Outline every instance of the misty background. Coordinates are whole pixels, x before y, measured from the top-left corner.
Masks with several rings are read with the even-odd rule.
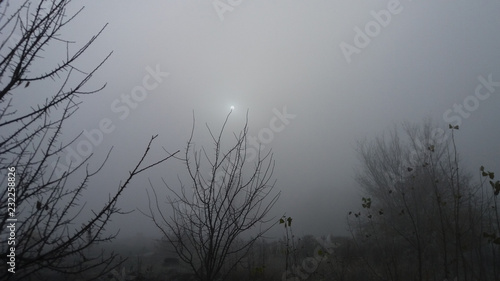
[[[68,141],[84,130],[91,131],[98,128],[100,121],[107,117],[116,128],[91,150],[96,155],[91,164],[97,167],[109,149],[114,146],[110,159],[88,188],[86,210],[101,206],[140,157],[151,135],[159,134],[151,161],[165,154],[160,145],[170,152],[184,150],[196,115],[194,142],[211,149],[206,123],[216,132],[220,127],[233,105],[227,131],[237,132],[243,128],[248,109],[249,135],[256,137],[268,127],[278,111],[295,115],[280,132],[275,132],[263,151],[272,149],[276,163],[274,177],[281,196],[272,213],[278,218],[285,214],[294,218],[294,233],[347,235],[346,218],[348,212],[359,208],[361,191],[355,180],[355,171],[359,165],[355,150],[357,141],[373,138],[405,122],[421,123],[425,118],[431,118],[443,129],[450,123],[442,116],[471,96],[480,83],[479,76],[500,82],[500,19],[500,3],[496,1],[467,2],[463,1],[245,1],[220,15],[212,1],[86,1],[82,14],[73,22],[62,37],[82,44],[108,23],[102,35],[77,63],[80,69],[89,71],[112,50],[112,56],[90,81],[88,89],[108,83],[103,91],[82,99],[79,112],[65,124],[64,135]],[[464,118],[454,112],[448,114],[462,122],[456,136],[459,151],[466,165],[477,179],[479,166],[483,165],[492,171],[500,171],[500,129],[499,125],[500,87]],[[133,236],[140,232],[149,237],[160,237],[157,228],[136,209],[146,210],[149,178],[161,196],[166,195],[161,176],[175,188],[185,169],[180,161],[172,159],[136,178],[119,201],[123,210],[135,210],[132,214],[114,217],[112,227],[120,230],[120,237]],[[362,29],[375,19],[370,11],[388,10],[388,2],[398,3],[399,14],[391,14],[390,22],[358,53],[352,54],[350,63],[340,47],[342,42],[355,46],[356,27]],[[116,106],[125,106],[121,95],[130,95],[135,86],[142,86],[148,67],[170,73],[122,119],[122,111],[117,112]],[[55,48],[47,51],[47,65],[55,65],[61,53]],[[267,235],[277,237],[284,233],[278,225]],[[29,96],[38,94],[30,89]]]

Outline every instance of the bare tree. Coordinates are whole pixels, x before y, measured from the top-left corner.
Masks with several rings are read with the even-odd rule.
[[[195,152],[193,146],[194,124],[185,152],[184,162],[187,170],[189,185],[184,185],[180,180],[180,190],[173,189],[164,181],[165,186],[173,195],[167,198],[173,212],[169,217],[158,201],[158,195],[153,187],[154,202],[150,202],[149,216],[172,244],[180,259],[189,265],[199,280],[208,281],[226,278],[228,273],[237,265],[257,239],[261,237],[270,227],[262,227],[267,223],[266,216],[279,197],[279,193],[270,196],[275,183],[270,181],[274,168],[274,162],[270,153],[261,156],[259,152],[255,161],[247,161],[246,152],[247,124],[238,135],[234,134],[235,143],[224,153],[222,139],[224,130],[230,114],[229,113],[219,133],[215,136],[207,125],[207,127],[215,146],[213,154],[204,149]],[[243,239],[242,234],[248,231],[256,231],[250,239]],[[205,172],[204,165],[208,165],[208,177]]]
[[[441,279],[474,280],[479,275],[483,281],[493,278],[491,263],[486,266],[483,250],[487,242],[482,236],[482,229],[491,222],[486,206],[492,202],[494,195],[479,184],[474,184],[470,175],[466,173],[459,159],[455,136],[458,126],[449,126],[449,135],[429,121],[421,125],[406,124],[404,129],[407,139],[402,139],[396,128],[388,138],[380,137],[371,142],[364,142],[359,145],[359,153],[362,165],[358,173],[358,180],[365,192],[362,205],[363,212],[351,212],[352,224],[358,242],[374,249],[377,254],[367,269],[375,275],[392,280],[406,280],[407,276],[416,276],[416,280],[425,280],[431,277]]]
[[[18,2],[0,1],[0,33],[2,37],[0,44],[0,189],[2,210],[0,214],[0,280],[52,280],[46,273],[71,274],[78,275],[82,278],[94,279],[108,272],[119,262],[116,255],[112,253],[89,254],[87,250],[92,245],[113,239],[117,234],[104,232],[106,226],[114,215],[123,213],[117,206],[118,199],[134,177],[140,173],[166,160],[173,155],[168,155],[148,165],[145,161],[155,136],[151,138],[141,158],[133,165],[129,175],[117,188],[100,209],[94,210],[89,215],[81,198],[94,176],[100,171],[110,154],[111,149],[102,163],[91,169],[92,154],[86,156],[82,161],[74,160],[60,166],[68,158],[65,154],[65,149],[77,141],[79,136],[64,144],[61,140],[63,125],[76,111],[80,103],[79,98],[83,95],[96,93],[105,86],[92,90],[86,89],[89,81],[111,54],[110,53],[92,69],[86,72],[76,68],[75,64],[100,35],[104,28],[74,51],[70,51],[75,44],[59,37],[63,30],[82,10],[70,15],[66,14],[70,1],[66,0],[30,1]],[[45,50],[59,44],[66,50],[60,62],[41,70],[53,60],[44,59]],[[43,96],[48,90],[39,86],[50,79],[55,86],[52,95]],[[41,98],[46,100],[40,103],[29,102]],[[24,93],[32,89],[31,94]]]

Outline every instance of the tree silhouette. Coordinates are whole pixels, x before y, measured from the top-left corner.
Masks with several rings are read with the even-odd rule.
[[[102,163],[92,169],[90,163],[92,153],[81,161],[73,160],[61,169],[61,163],[69,158],[65,155],[65,149],[76,142],[79,136],[66,143],[61,142],[63,124],[78,110],[80,96],[99,92],[104,86],[88,91],[87,84],[109,57],[111,52],[87,73],[79,69],[74,65],[102,33],[104,27],[74,52],[69,52],[74,43],[59,37],[64,29],[82,10],[70,15],[66,14],[70,1],[26,1],[14,4],[8,1],[1,1],[0,32],[2,36],[0,43],[0,187],[2,212],[0,212],[0,242],[1,280],[53,279],[47,275],[54,273],[79,275],[81,279],[94,279],[107,273],[120,262],[114,253],[102,253],[93,256],[86,251],[92,245],[113,239],[117,234],[105,234],[105,227],[114,215],[123,213],[117,206],[118,199],[133,178],[142,172],[168,159],[170,154],[149,165],[145,162],[155,136],[150,139],[141,158],[132,166],[128,177],[118,187],[102,207],[87,214],[81,198],[94,176],[100,171],[110,155],[111,149]],[[67,49],[60,62],[47,67],[52,60],[44,59],[45,49],[52,48],[59,44]],[[47,88],[38,88],[47,81],[52,81],[55,86],[52,93],[45,95]],[[30,100],[43,100],[35,103]],[[76,225],[76,221],[84,223]]]
[[[493,193],[482,185],[473,183],[471,175],[467,173],[460,162],[455,140],[455,133],[459,128],[450,126],[448,135],[443,129],[439,129],[430,122],[419,125],[405,124],[404,131],[407,138],[402,138],[396,128],[388,138],[380,137],[370,142],[361,142],[358,150],[362,165],[358,172],[358,180],[365,192],[362,204],[363,211],[351,213],[351,226],[358,244],[370,250],[370,254],[363,255],[369,265],[367,271],[379,278],[388,278],[392,280],[405,280],[406,276],[415,276],[417,280],[425,280],[431,277],[439,279],[478,280],[498,280],[499,276],[494,266],[498,250],[493,248],[493,256],[486,252],[487,240],[483,238],[484,229],[498,229],[498,222],[494,220],[496,211],[489,207],[496,200]]]
[[[229,116],[228,114],[218,135],[214,135],[208,126],[207,127],[215,146],[213,155],[204,149],[195,152],[193,145],[194,125],[186,148],[184,162],[188,174],[189,184],[180,183],[180,190],[172,188],[164,181],[166,187],[174,195],[167,198],[173,212],[168,217],[163,206],[159,204],[157,193],[153,187],[154,196],[150,202],[149,215],[173,246],[180,259],[190,266],[198,280],[211,281],[220,278],[224,280],[228,274],[241,261],[252,245],[270,228],[261,226],[270,221],[265,218],[278,198],[280,193],[270,196],[275,183],[270,181],[274,168],[274,162],[270,152],[263,156],[259,153],[253,162],[247,161],[246,152],[247,124],[238,135],[234,134],[235,142],[224,152],[222,138]],[[252,230],[252,238],[243,240],[241,235]],[[209,176],[204,176],[205,167],[209,172]]]

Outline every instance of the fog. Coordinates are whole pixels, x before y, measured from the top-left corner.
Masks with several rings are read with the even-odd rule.
[[[362,191],[354,176],[360,165],[356,150],[357,142],[372,139],[406,122],[420,124],[428,117],[445,130],[449,124],[461,125],[455,136],[461,156],[477,180],[481,164],[493,171],[500,171],[499,113],[500,103],[500,38],[499,1],[301,1],[284,1],[232,1],[234,5],[217,6],[218,1],[86,1],[84,9],[62,34],[65,39],[76,41],[75,49],[106,25],[104,31],[77,64],[79,69],[89,71],[112,51],[112,55],[94,75],[86,88],[97,88],[106,83],[106,87],[99,93],[82,97],[78,112],[65,124],[63,139],[67,141],[86,131],[70,148],[76,152],[78,144],[91,138],[95,130],[105,131],[102,140],[93,143],[91,167],[98,167],[112,146],[112,153],[103,170],[93,179],[81,201],[88,201],[84,212],[100,207],[138,161],[152,135],[158,134],[147,162],[151,163],[174,151],[184,152],[194,122],[194,139],[196,146],[211,149],[210,135],[205,125],[218,132],[233,105],[226,132],[239,132],[245,124],[247,113],[251,147],[260,142],[264,152],[271,150],[275,160],[275,191],[282,193],[271,213],[277,219],[283,215],[293,217],[295,235],[349,235],[346,226],[347,213],[360,208]],[[114,217],[108,231],[120,230],[119,238],[132,237],[140,233],[148,237],[160,237],[159,230],[139,210],[148,211],[147,189],[151,193],[150,181],[162,197],[168,195],[161,178],[175,188],[179,188],[178,177],[185,180],[186,172],[180,160],[170,159],[135,178],[120,200],[119,206],[134,213]],[[58,61],[61,55],[57,47],[47,51],[46,62],[35,66],[42,70]],[[283,236],[283,227],[275,226],[266,236],[277,238]],[[43,87],[26,95],[27,103],[35,95],[45,93]],[[74,2],[70,6],[77,10],[82,3]],[[140,87],[147,90],[134,98]],[[228,144],[233,140],[229,133],[226,137]]]
[[[92,85],[108,84],[99,94],[86,97],[65,135],[71,138],[83,130],[98,129],[100,120],[108,117],[115,127],[92,152],[100,155],[114,145],[114,151],[98,184],[88,195],[91,202],[98,202],[117,185],[143,150],[151,135],[160,134],[157,143],[169,151],[184,150],[193,122],[193,111],[196,119],[195,140],[200,143],[209,136],[204,123],[217,130],[233,105],[229,129],[237,132],[243,128],[247,111],[250,135],[262,143],[258,133],[269,127],[275,111],[292,115],[282,130],[270,136],[262,134],[264,150],[272,149],[276,162],[276,189],[283,193],[273,212],[278,217],[285,213],[294,217],[298,234],[346,234],[345,219],[348,211],[358,206],[360,190],[353,177],[358,163],[355,149],[357,141],[373,138],[405,121],[418,123],[430,116],[444,129],[448,123],[462,123],[457,141],[469,167],[475,170],[481,165],[499,169],[498,112],[500,100],[495,92],[464,117],[457,111],[445,114],[475,92],[479,76],[499,81],[500,41],[496,35],[500,24],[497,17],[500,7],[494,0],[479,3],[439,1],[430,3],[410,1],[393,2],[395,10],[363,48],[356,47],[356,42],[363,42],[355,28],[363,30],[377,19],[372,15],[388,8],[388,3],[273,1],[243,2],[231,11],[218,11],[210,2],[202,3],[194,1],[106,2],[87,2],[79,19],[74,21],[68,36],[75,41],[88,38],[109,23],[81,65],[90,67],[113,51],[110,58],[93,78]],[[179,161],[172,160],[134,181],[134,187],[126,191],[121,204],[129,209],[144,208],[146,203],[145,188],[149,187],[147,176],[161,188],[160,177],[175,185],[183,167]],[[131,215],[113,220],[123,235],[134,235],[138,228],[144,233],[156,233],[150,221],[136,211]],[[157,85],[133,108],[124,101],[123,95],[130,96],[134,88],[142,85],[148,68],[162,72]],[[357,48],[357,52],[343,51],[341,43]]]

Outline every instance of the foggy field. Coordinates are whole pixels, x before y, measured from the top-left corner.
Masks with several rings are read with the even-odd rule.
[[[0,0],[0,280],[123,281],[328,281],[500,281],[500,113],[500,2],[386,0],[382,1],[246,1],[240,0],[180,1],[138,1]]]

